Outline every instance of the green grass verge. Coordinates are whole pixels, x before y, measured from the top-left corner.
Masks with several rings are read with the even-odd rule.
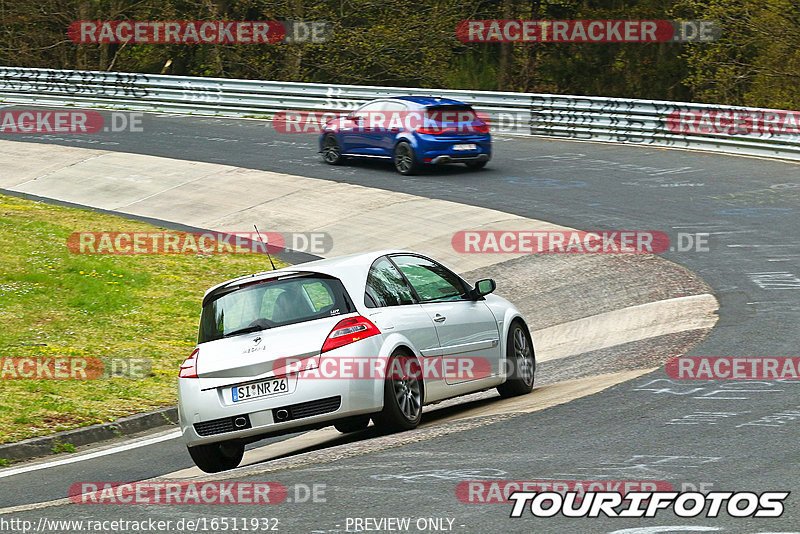
[[[194,347],[202,295],[207,288],[225,279],[270,268],[262,256],[244,255],[81,255],[70,253],[65,243],[70,233],[82,231],[159,231],[155,226],[88,210],[61,207],[0,195],[0,358],[87,357],[147,358],[152,364],[151,372],[143,379],[115,378],[87,380],[0,379],[0,444],[98,423],[176,403],[177,367]]]

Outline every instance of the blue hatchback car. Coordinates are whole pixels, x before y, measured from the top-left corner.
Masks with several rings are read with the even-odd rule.
[[[491,159],[491,138],[488,124],[482,120],[471,106],[456,100],[423,96],[406,96],[374,100],[343,116],[330,119],[324,127],[319,140],[319,146],[324,162],[333,165],[341,164],[349,157],[366,157],[391,159],[397,172],[406,175],[415,174],[429,165],[448,163],[465,163],[469,168],[480,169]]]

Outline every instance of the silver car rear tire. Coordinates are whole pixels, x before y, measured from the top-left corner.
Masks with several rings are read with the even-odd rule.
[[[421,370],[419,368],[419,362],[413,357],[401,352],[394,355],[390,359],[387,366],[388,370],[384,385],[384,409],[372,418],[376,426],[386,431],[395,431],[410,430],[416,428],[420,424],[422,413],[422,405],[424,398],[424,388]],[[410,375],[404,372],[399,375],[391,371],[398,368],[407,370],[407,362],[412,364],[413,369]]]
[[[207,473],[214,473],[232,469],[238,466],[243,458],[244,448],[244,443],[230,441],[228,442],[220,442],[188,447],[188,452],[199,469]]]

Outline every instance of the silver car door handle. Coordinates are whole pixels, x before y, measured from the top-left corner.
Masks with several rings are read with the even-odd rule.
[[[445,321],[446,319],[446,317],[439,314],[436,314],[436,315],[433,320],[436,322],[440,323]]]

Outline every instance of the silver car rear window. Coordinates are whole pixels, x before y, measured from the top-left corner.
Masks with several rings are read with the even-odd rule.
[[[320,276],[304,276],[284,279],[271,279],[243,284],[237,289],[223,293],[217,298],[208,299],[204,305],[201,316],[198,338],[198,344],[252,331],[282,326],[348,313],[355,310],[341,282],[335,278]]]

